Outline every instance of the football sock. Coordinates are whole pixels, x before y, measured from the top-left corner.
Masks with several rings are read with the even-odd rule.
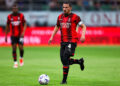
[[[20,57],[23,58],[24,50],[20,50]]]
[[[78,59],[74,59],[70,58],[69,61],[69,65],[75,64],[79,64],[79,60]]]
[[[14,51],[12,52],[14,61],[17,61],[17,58],[16,51]]]
[[[63,66],[63,81],[61,82],[66,82],[69,70],[69,66]]]

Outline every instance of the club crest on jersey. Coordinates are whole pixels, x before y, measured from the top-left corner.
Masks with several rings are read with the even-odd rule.
[[[13,26],[17,26],[20,25],[20,21],[15,21],[11,22]]]
[[[59,19],[61,21],[64,19]]]

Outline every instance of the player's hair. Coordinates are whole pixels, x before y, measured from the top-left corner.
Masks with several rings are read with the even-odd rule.
[[[15,4],[11,7],[15,7],[18,8],[18,6],[19,5]]]
[[[72,5],[70,1],[66,1],[62,3],[65,4],[69,4],[70,7],[72,7]]]

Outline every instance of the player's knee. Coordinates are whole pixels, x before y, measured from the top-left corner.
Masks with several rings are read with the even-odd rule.
[[[19,49],[22,50],[23,50],[23,45],[19,45]]]
[[[16,53],[16,50],[13,50],[12,52],[13,54]]]
[[[69,65],[69,61],[68,57],[63,57],[61,60],[63,65]]]
[[[23,48],[19,48],[20,51],[23,51]]]
[[[70,51],[66,51],[65,53],[65,57],[66,56],[72,57],[71,56],[73,57],[74,55],[75,54]]]
[[[69,58],[70,56],[70,51],[66,50],[64,54],[65,59],[66,58]]]
[[[61,57],[61,61],[63,65],[66,64],[66,58],[62,57]]]
[[[16,51],[16,47],[11,48],[14,50],[12,51]]]
[[[13,51],[16,51],[15,47],[14,49],[13,47]]]

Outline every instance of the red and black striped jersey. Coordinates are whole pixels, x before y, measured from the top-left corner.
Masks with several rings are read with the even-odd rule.
[[[72,13],[68,15],[67,16],[62,13],[62,14],[59,15],[57,21],[57,25],[60,29],[61,33],[61,42],[70,42],[77,43],[78,41],[78,35],[76,31],[76,30],[78,23],[82,22],[81,21],[80,17],[77,15],[73,13]]]
[[[7,18],[7,24],[8,24],[10,29],[11,35],[16,37],[20,36],[23,31],[23,28],[25,21],[24,15],[21,13],[19,13],[15,15],[11,14],[9,14]]]

